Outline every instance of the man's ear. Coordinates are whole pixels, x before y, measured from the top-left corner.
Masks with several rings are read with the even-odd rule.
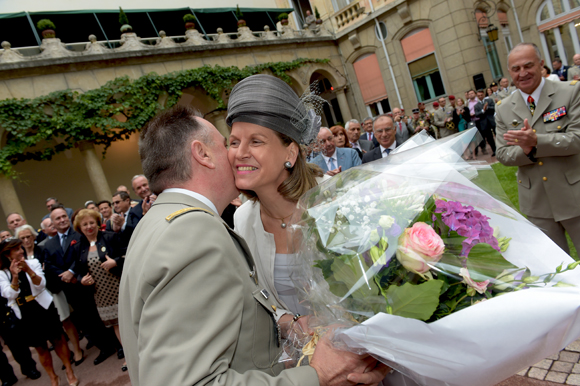
[[[215,165],[213,161],[213,156],[210,150],[207,145],[198,140],[194,140],[191,145],[191,153],[194,160],[199,164],[210,169],[215,169]]]

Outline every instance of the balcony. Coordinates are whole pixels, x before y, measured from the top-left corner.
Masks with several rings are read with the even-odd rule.
[[[359,0],[351,3],[336,13],[333,17],[335,21],[338,30],[341,30],[355,23],[364,17],[365,6],[364,8],[359,4]]]

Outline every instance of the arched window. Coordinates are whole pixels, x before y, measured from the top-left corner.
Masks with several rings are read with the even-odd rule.
[[[572,58],[575,53],[580,53],[580,0],[546,0],[538,9],[536,20],[541,37],[542,46],[547,65],[551,66],[552,61],[556,58],[559,57],[565,65],[572,64]]]
[[[445,94],[445,89],[439,69],[432,38],[428,28],[421,28],[412,31],[405,36],[401,41],[402,47],[417,97],[419,102],[436,99],[438,97]]]

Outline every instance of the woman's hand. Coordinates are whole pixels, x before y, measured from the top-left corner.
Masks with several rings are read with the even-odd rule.
[[[94,284],[94,281],[91,275],[90,274],[86,274],[81,280],[81,284],[85,286],[89,286]]]
[[[13,276],[18,276],[18,275],[22,269],[22,266],[21,261],[12,260],[11,264],[10,265],[10,270]]]
[[[117,265],[116,261],[112,259],[107,255],[105,255],[106,261],[101,264],[101,267],[107,271],[117,266]]]

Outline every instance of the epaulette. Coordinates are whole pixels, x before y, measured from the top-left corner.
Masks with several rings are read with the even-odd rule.
[[[187,213],[198,211],[206,212],[207,213],[213,216],[214,215],[212,212],[202,208],[196,207],[191,207],[187,208],[184,208],[174,212],[166,217],[166,221],[171,222],[176,218]]]
[[[574,86],[575,85],[579,82],[578,80],[574,80],[570,82],[570,85]]]
[[[501,105],[502,101],[500,99],[496,104],[497,106]]]

